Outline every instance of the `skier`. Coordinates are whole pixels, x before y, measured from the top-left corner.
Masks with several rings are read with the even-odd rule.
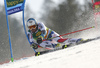
[[[59,34],[52,30],[48,28],[42,23],[37,23],[35,19],[34,18],[30,18],[27,20],[27,24],[28,30],[29,28],[27,35],[28,33],[28,37],[30,42],[30,46],[35,49],[39,48],[38,47],[38,45],[44,48],[49,48],[47,49],[52,48],[54,48],[60,46],[59,42],[60,43],[69,44],[73,43],[77,43],[83,40],[82,39],[82,38],[77,39],[71,38],[65,38],[67,39],[62,38]]]

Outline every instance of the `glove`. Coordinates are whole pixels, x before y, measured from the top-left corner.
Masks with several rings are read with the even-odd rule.
[[[38,44],[34,43],[30,46],[34,49],[37,49],[38,48]]]
[[[44,38],[40,37],[37,39],[37,43],[39,44],[42,43],[43,39]]]

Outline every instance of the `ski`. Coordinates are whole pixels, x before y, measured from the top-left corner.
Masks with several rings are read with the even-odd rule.
[[[83,41],[82,42],[77,44],[77,45],[85,43],[96,40],[100,39],[100,36],[97,37],[89,39],[87,39]]]
[[[49,50],[38,52],[35,53],[35,56],[37,56],[51,52],[52,52],[64,49],[77,45],[83,44],[88,42],[100,39],[100,36],[94,38],[83,40],[82,42],[75,44],[63,45],[61,46],[63,47],[52,49],[54,50]]]

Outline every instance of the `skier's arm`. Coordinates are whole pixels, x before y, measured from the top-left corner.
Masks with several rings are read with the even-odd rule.
[[[44,36],[46,34],[46,28],[48,28],[43,23],[40,23],[38,25],[40,30],[42,31],[42,34],[41,35]],[[43,34],[43,35],[42,34]]]
[[[27,33],[28,37],[28,38],[30,42],[30,47],[34,48],[35,49],[39,48],[38,47],[38,44],[34,42],[34,40],[30,32]]]
[[[37,42],[38,44],[42,43],[42,39],[43,41],[45,34],[46,36],[46,27],[43,23],[39,23],[38,25],[40,29],[42,32],[40,36],[38,37]]]

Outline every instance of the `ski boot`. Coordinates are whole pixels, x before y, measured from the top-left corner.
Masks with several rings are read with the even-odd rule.
[[[62,45],[59,43],[57,44],[52,44],[53,48],[60,47]]]
[[[84,40],[81,38],[80,38],[76,41],[76,45],[77,45],[83,42]]]
[[[35,56],[39,56],[41,53],[40,52],[36,52],[35,55]]]
[[[63,44],[62,49],[66,49],[68,47],[72,45],[70,44],[66,44],[68,45],[64,45]]]
[[[67,48],[67,45],[63,45],[62,48],[63,49]]]
[[[58,43],[57,45],[56,43],[56,47],[60,47],[62,45]]]

